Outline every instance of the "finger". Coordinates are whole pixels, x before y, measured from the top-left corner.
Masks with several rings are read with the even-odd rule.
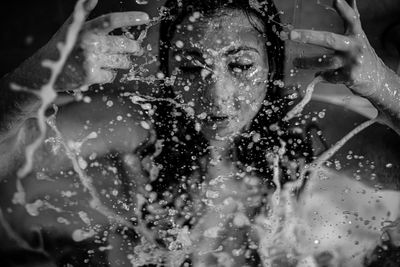
[[[99,69],[93,69],[89,72],[91,72],[88,76],[88,82],[86,82],[90,85],[95,84],[102,84],[111,83],[113,82],[115,78],[117,73],[113,70]]]
[[[344,52],[350,52],[355,46],[352,39],[346,36],[324,31],[304,30],[292,30],[290,33],[290,40],[297,42],[315,45],[334,50]]]
[[[352,6],[357,16],[360,17],[360,15],[357,4],[357,0],[352,0]]]
[[[127,53],[134,54],[141,54],[142,50],[140,43],[138,41],[132,40],[123,36],[111,36],[97,35],[97,39],[98,37],[100,41],[95,43],[99,45],[98,47],[98,51],[102,53],[110,53],[115,54],[119,53],[123,54]]]
[[[96,6],[98,2],[98,0],[87,0],[85,1],[80,3],[84,9],[84,15],[85,21],[91,12]],[[65,33],[70,26],[74,20],[75,14],[76,11],[72,13],[60,28],[58,31],[58,33]]]
[[[317,73],[317,75],[321,76],[324,80],[330,83],[336,84],[345,83],[348,79],[347,80],[345,73],[344,75],[344,70],[345,69],[341,68],[340,69],[324,71]]]
[[[354,34],[362,32],[361,31],[361,25],[358,13],[355,8],[356,8],[356,5],[354,0],[349,0],[353,3],[351,7],[345,0],[337,0],[333,3],[335,3],[335,7],[340,15],[344,20],[350,33]]]
[[[86,0],[83,5],[85,9],[88,14],[95,8],[98,2],[98,0]]]
[[[340,56],[334,55],[322,55],[324,56],[313,57],[299,58],[295,58],[293,62],[293,64],[296,68],[305,69],[336,69],[340,68],[344,66],[344,62],[342,58]]]
[[[129,177],[132,177],[133,181],[133,186],[134,186],[137,193],[141,193],[145,195],[147,194],[145,189],[144,189],[146,185],[150,182],[148,178],[143,171],[141,160],[139,159],[140,158],[132,153],[124,155],[123,161],[124,167]]]
[[[147,13],[141,12],[132,11],[130,12],[121,12],[111,13],[101,16],[90,21],[85,26],[86,30],[92,30],[104,33],[108,33],[115,29],[125,27],[136,26],[148,23],[149,21],[149,17]]]
[[[107,69],[109,68],[116,69],[129,69],[132,65],[129,55],[123,54],[116,54],[112,55],[106,54],[99,57],[98,58],[98,64]]]

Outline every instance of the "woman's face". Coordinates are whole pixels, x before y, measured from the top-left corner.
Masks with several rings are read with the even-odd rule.
[[[203,16],[196,12],[185,18],[178,27],[172,41],[172,47],[169,57],[169,67],[171,74],[175,76],[174,92],[184,103],[193,107],[195,121],[207,139],[216,139],[237,134],[247,125],[249,125],[261,106],[267,92],[268,76],[269,69],[266,50],[266,40],[254,27],[244,13],[238,10],[222,10],[215,15],[207,17]],[[262,28],[261,23],[257,23],[258,28]],[[254,23],[260,21],[253,19]]]

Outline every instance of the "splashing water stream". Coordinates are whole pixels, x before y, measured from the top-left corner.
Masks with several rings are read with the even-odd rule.
[[[80,180],[82,184],[89,193],[92,198],[90,202],[90,207],[97,211],[103,215],[112,222],[123,225],[131,229],[134,229],[144,237],[150,240],[154,240],[154,238],[141,223],[137,227],[123,217],[117,214],[111,210],[107,207],[101,202],[100,197],[95,187],[94,187],[92,179],[79,164],[78,157],[71,149],[56,126],[55,118],[56,119],[55,113],[47,119],[47,123],[56,134],[56,138],[61,144],[64,148],[67,156],[70,160],[76,173],[77,173]],[[141,222],[140,218],[135,218],[139,222]],[[58,108],[55,107],[56,113]]]
[[[22,178],[31,172],[33,163],[33,155],[42,143],[46,134],[46,121],[45,112],[51,103],[56,99],[57,95],[56,91],[54,90],[54,86],[57,79],[63,68],[68,56],[72,50],[76,42],[80,30],[85,21],[87,14],[87,12],[84,7],[85,0],[80,0],[76,5],[73,15],[73,20],[68,29],[65,44],[59,43],[57,47],[60,53],[60,57],[58,61],[45,60],[42,64],[45,67],[49,68],[51,71],[51,75],[47,84],[43,85],[37,94],[41,100],[42,103],[38,111],[38,123],[40,130],[40,136],[31,144],[26,149],[26,163],[17,173],[19,178]]]
[[[305,95],[301,101],[291,110],[289,111],[283,119],[283,121],[288,121],[295,117],[297,115],[301,113],[306,105],[310,102],[315,87],[319,82],[323,81],[323,78],[320,76],[318,76],[313,79],[313,81],[307,86],[306,90]]]
[[[347,134],[341,139],[333,146],[327,150],[311,163],[312,164],[307,165],[301,170],[299,179],[293,183],[292,190],[298,190],[304,184],[304,180],[307,172],[314,172],[319,170],[322,166],[325,163],[342,147],[352,138],[360,132],[376,122],[379,119],[375,118],[370,120],[366,121],[355,128]]]
[[[26,88],[21,87],[12,83],[12,88],[16,90],[21,90],[35,94],[40,98],[42,102],[38,112],[38,122],[40,133],[38,138],[31,144],[27,146],[25,156],[26,161],[22,168],[17,172],[17,191],[14,195],[14,203],[18,203],[27,206],[25,198],[25,192],[20,179],[24,178],[32,171],[33,165],[33,160],[35,152],[43,142],[46,135],[46,122],[56,134],[57,138],[64,148],[67,156],[70,160],[76,173],[77,173],[82,184],[89,193],[92,198],[90,202],[90,207],[114,222],[136,230],[151,243],[154,243],[154,238],[144,225],[139,223],[139,225],[135,226],[124,218],[106,207],[101,201],[98,192],[92,183],[92,179],[80,166],[77,156],[63,139],[61,132],[57,129],[55,121],[55,114],[46,119],[45,112],[51,103],[53,103],[57,96],[57,92],[53,89],[58,76],[62,70],[69,54],[72,50],[76,42],[80,30],[87,16],[87,12],[84,6],[85,0],[79,0],[76,5],[73,15],[73,20],[67,31],[66,40],[64,44],[58,43],[58,49],[60,53],[60,58],[56,61],[45,60],[42,64],[51,70],[51,75],[47,84],[43,85],[39,91],[31,91]],[[19,239],[17,235],[12,235],[13,239],[23,245],[24,243]],[[5,222],[1,216],[1,222]],[[8,223],[4,229],[8,229]],[[58,107],[54,106],[56,111]],[[9,234],[14,233],[11,230]],[[141,37],[143,39],[145,35]]]
[[[91,196],[90,207],[96,210],[114,222],[135,230],[152,245],[154,250],[159,249],[159,256],[164,258],[167,266],[180,266],[185,259],[184,255],[198,252],[190,240],[197,240],[196,231],[184,233],[183,229],[178,229],[182,240],[188,239],[178,243],[184,247],[174,251],[168,251],[155,244],[155,236],[140,220],[141,214],[137,214],[139,224],[135,226],[129,221],[112,211],[101,202],[98,192],[92,183],[92,179],[79,165],[78,158],[65,141],[56,126],[54,115],[46,119],[44,112],[55,99],[57,95],[53,88],[56,80],[64,65],[67,57],[75,43],[78,33],[84,22],[86,12],[83,6],[84,0],[80,0],[76,5],[73,22],[69,28],[65,44],[58,47],[60,51],[60,58],[57,62],[47,61],[43,62],[43,66],[50,68],[52,74],[48,83],[42,87],[38,95],[43,102],[38,112],[38,123],[41,131],[39,138],[26,148],[26,163],[18,172],[17,193],[20,204],[25,204],[24,194],[21,179],[30,173],[32,169],[34,153],[44,140],[46,132],[46,122],[55,133],[58,139],[65,150],[68,157],[72,163],[74,171],[78,174],[80,181]],[[275,255],[286,244],[282,242],[290,242],[291,247],[287,248],[290,254],[293,247],[297,249],[300,245],[296,239],[294,233],[303,223],[296,217],[295,212],[296,197],[294,193],[300,190],[305,182],[306,175],[310,174],[309,178],[314,180],[316,176],[311,174],[322,168],[323,164],[354,136],[378,120],[374,118],[361,124],[350,132],[310,164],[301,169],[298,180],[286,183],[282,188],[280,179],[281,173],[279,164],[283,154],[278,153],[273,156],[273,181],[277,187],[270,198],[271,210],[268,216],[261,215],[250,226],[258,232],[259,246],[258,251],[264,266],[272,266]],[[315,85],[323,80],[318,75],[307,87],[305,96],[294,108],[287,113],[283,120],[288,121],[300,114],[311,99]],[[130,97],[132,102],[140,105],[147,102],[165,101],[184,109],[188,115],[193,115],[191,107],[168,98],[161,98],[131,94]],[[138,259],[136,263],[132,262],[133,266],[141,262],[140,257],[146,258],[145,252],[134,257]],[[148,26],[139,37],[141,41],[146,37]],[[15,234],[15,239],[25,246],[23,241]],[[0,222],[4,221],[2,213],[0,209]],[[14,89],[24,90],[15,84]],[[141,5],[148,1],[136,1]],[[286,144],[281,144],[283,152]],[[140,78],[131,77],[131,80]],[[299,255],[304,257],[309,255]],[[300,253],[302,251],[294,251]]]
[[[272,212],[268,218],[260,219],[261,224],[256,225],[260,241],[259,252],[264,266],[272,266],[275,258],[274,253],[282,253],[282,249],[290,260],[290,257],[307,259],[309,251],[301,251],[301,245],[296,238],[296,232],[300,231],[305,224],[299,217],[298,219],[295,211],[296,207],[296,193],[304,186],[306,174],[309,174],[309,178],[308,183],[312,183],[312,179],[317,179],[318,175],[314,173],[319,171],[324,163],[325,163],[342,147],[353,137],[360,132],[377,121],[377,118],[367,121],[361,124],[347,134],[334,145],[322,154],[310,164],[305,165],[299,172],[300,174],[298,179],[294,181],[286,183],[283,188],[280,187],[279,164],[279,157],[275,155],[273,166],[274,171],[273,180],[276,186],[276,189],[271,198],[271,206]],[[304,108],[311,100],[315,85],[323,80],[322,77],[317,76],[307,87],[306,93],[303,99],[291,110],[287,114],[283,120],[288,121],[301,113]],[[316,263],[310,263],[313,267]]]

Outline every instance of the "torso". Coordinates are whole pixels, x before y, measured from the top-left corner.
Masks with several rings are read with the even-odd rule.
[[[329,248],[330,244],[342,240],[341,247],[349,246],[353,248],[342,252],[350,257],[355,253],[373,249],[380,234],[379,223],[384,219],[394,219],[399,208],[387,199],[400,199],[395,191],[375,191],[374,185],[378,184],[387,188],[399,190],[399,178],[388,174],[397,175],[400,164],[397,146],[400,142],[398,137],[382,126],[374,126],[355,138],[334,156],[341,164],[341,169],[326,171],[330,179],[315,179],[306,189],[300,202],[297,216],[306,221],[312,232],[301,241],[302,246],[316,253]],[[140,122],[147,119],[137,111],[121,107],[115,102],[112,108],[104,109],[104,102],[100,99],[98,105],[103,109],[96,109],[96,104],[65,107],[59,113],[60,128],[65,136],[70,136],[77,142],[94,131],[98,133],[98,137],[90,140],[81,147],[81,163],[88,175],[92,178],[103,203],[118,214],[128,217],[132,215],[135,200],[126,189],[126,185],[135,184],[123,161],[125,156],[132,155],[132,151],[149,137],[149,131],[141,126]],[[98,224],[103,231],[110,225],[109,220],[91,208],[88,203],[90,198],[76,174],[61,150],[55,154],[51,150],[52,145],[46,144],[37,157],[35,171],[23,180],[27,203],[36,204],[30,206],[30,214],[22,206],[13,204],[11,200],[15,191],[15,175],[1,181],[1,205],[6,217],[17,232],[22,233],[27,240],[31,240],[32,230],[38,228],[54,236],[72,237],[77,229],[85,229],[89,232],[90,227]],[[232,237],[236,244],[250,241],[245,239],[252,230],[246,222],[240,226],[231,223],[236,215],[245,221],[238,206],[227,201],[219,211],[211,208],[204,214],[205,224],[199,224],[198,228],[204,231],[222,223],[222,227],[227,227],[238,234]],[[328,106],[325,118],[317,121],[329,146],[353,127],[352,122],[337,128],[343,122],[340,109]],[[235,181],[222,180],[223,189],[210,188],[220,195],[212,201],[223,200],[227,198],[243,201],[254,188],[245,186],[243,177]],[[209,169],[210,180],[220,176],[237,177],[237,170],[228,164],[222,169]],[[216,238],[214,243],[207,237],[197,244],[199,249],[216,249],[229,235],[224,238]],[[243,258],[239,247],[235,245],[228,246],[222,251],[237,250],[236,266],[240,266]],[[364,220],[353,224],[348,224],[354,212],[358,212],[358,219],[362,216]],[[349,113],[349,121],[360,122],[363,118],[355,114]],[[326,104],[315,103],[313,110],[327,108]],[[314,142],[315,151],[323,150],[321,142]],[[375,216],[376,220],[367,224],[363,223],[368,216]],[[348,159],[349,150],[355,155],[365,156]],[[378,199],[381,205],[370,206],[371,201],[375,203]],[[123,257],[119,254],[108,253],[115,258]],[[385,216],[384,211],[391,211],[391,217]],[[96,239],[96,234],[92,234],[87,240]],[[374,161],[374,169],[370,168],[369,161]],[[115,238],[108,243],[119,244]],[[222,214],[228,216],[229,220],[219,217]],[[85,220],[86,214],[91,218],[90,222]],[[357,241],[362,245],[350,246]],[[125,116],[129,112],[133,113],[130,118]],[[350,193],[359,188],[355,195]],[[320,240],[317,247],[314,240]],[[88,119],[91,123],[84,127]],[[117,115],[123,116],[121,121]],[[325,209],[331,205],[333,209]],[[381,135],[382,139],[374,138]],[[337,239],[340,234],[342,239]],[[358,176],[362,178],[359,182]]]

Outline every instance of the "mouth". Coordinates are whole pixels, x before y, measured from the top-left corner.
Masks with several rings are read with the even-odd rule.
[[[221,123],[225,123],[229,122],[229,116],[223,115],[217,115],[209,114],[208,116],[207,114],[206,121],[208,123],[217,124]]]

